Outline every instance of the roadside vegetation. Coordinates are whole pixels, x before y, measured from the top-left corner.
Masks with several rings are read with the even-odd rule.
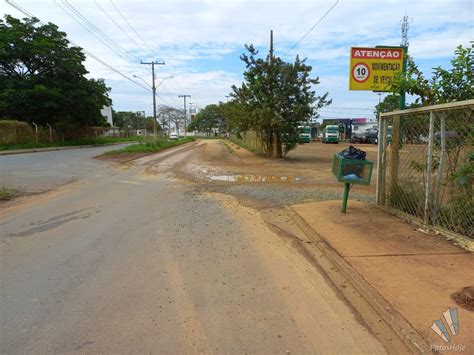
[[[125,142],[123,143],[136,141],[139,139],[137,137],[133,137],[129,138],[125,137],[98,137],[96,138],[89,138],[66,141],[46,142],[39,143],[33,142],[18,144],[11,143],[7,144],[0,144],[0,151],[23,149],[48,148],[53,147],[82,146],[83,145],[104,145]]]
[[[85,126],[104,126],[108,124],[101,114],[102,107],[111,105],[109,94],[110,89],[106,85],[103,79],[87,78],[88,72],[84,65],[86,57],[82,48],[70,45],[65,33],[60,31],[58,27],[51,23],[44,24],[35,18],[18,19],[6,14],[4,20],[0,19],[0,76],[0,117],[9,120],[16,120],[30,123],[34,122],[39,126],[52,125],[57,131],[66,135],[75,129]]]
[[[239,140],[242,132],[251,131],[256,133],[260,142],[263,154],[270,157],[281,158],[297,146],[299,139],[299,126],[309,125],[310,119],[318,117],[318,109],[328,105],[332,102],[328,97],[327,92],[320,95],[316,95],[316,87],[319,83],[319,77],[312,77],[312,67],[307,64],[305,59],[300,59],[297,55],[293,62],[286,62],[280,57],[274,56],[272,52],[262,58],[253,45],[245,45],[246,51],[240,58],[245,63],[244,81],[240,87],[233,86],[229,102],[209,105],[199,112],[189,128],[210,133],[216,130],[220,132],[234,132]]]
[[[161,151],[161,150],[177,146],[195,141],[195,138],[191,137],[188,137],[177,140],[159,139],[155,140],[151,138],[141,141],[137,144],[131,145],[117,150],[113,150],[105,153],[105,155],[129,154],[138,153],[153,153]]]
[[[12,199],[15,195],[16,191],[13,189],[12,189],[4,186],[0,187],[0,201],[6,201]]]

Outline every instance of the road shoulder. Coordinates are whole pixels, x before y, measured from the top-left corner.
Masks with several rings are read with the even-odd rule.
[[[442,345],[442,340],[430,329],[433,321],[442,317],[442,313],[449,307],[457,308],[463,329],[473,329],[474,323],[473,313],[460,307],[451,299],[451,295],[463,288],[474,284],[474,276],[472,272],[474,264],[474,255],[459,248],[436,236],[422,233],[412,226],[396,218],[365,204],[351,201],[350,212],[344,215],[339,213],[340,201],[326,201],[291,206],[291,210],[310,228],[310,233],[317,237],[343,268],[352,274],[351,280],[360,283],[359,287],[367,298],[379,303],[376,307],[387,308],[386,317],[390,318],[399,333],[424,351],[430,351],[431,344]],[[469,331],[462,332],[453,340],[453,344],[463,344],[469,349],[474,349],[474,339]],[[418,338],[416,333],[420,334],[423,339]]]

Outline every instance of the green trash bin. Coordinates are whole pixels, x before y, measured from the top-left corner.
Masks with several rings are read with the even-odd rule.
[[[373,162],[368,160],[345,159],[340,153],[335,153],[333,162],[332,171],[338,182],[343,182],[345,185],[343,197],[343,202],[341,212],[345,213],[346,211],[348,197],[351,184],[369,185],[371,180],[373,168]]]

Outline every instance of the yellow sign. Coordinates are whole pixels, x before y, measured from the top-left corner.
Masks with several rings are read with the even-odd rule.
[[[350,75],[349,90],[382,91],[390,91],[391,84],[396,74],[403,71],[403,48],[394,48],[382,47],[374,48],[352,47],[350,61]]]

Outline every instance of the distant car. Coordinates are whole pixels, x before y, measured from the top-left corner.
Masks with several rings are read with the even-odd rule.
[[[170,134],[169,139],[172,140],[178,140],[179,138],[178,134],[173,132],[173,133]]]

